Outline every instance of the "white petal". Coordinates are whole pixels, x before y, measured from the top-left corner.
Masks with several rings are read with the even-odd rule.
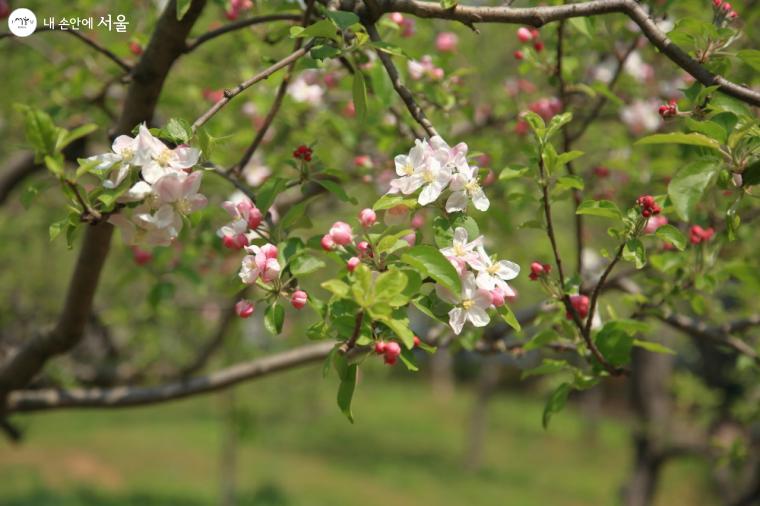
[[[495,281],[492,276],[485,271],[482,271],[478,273],[476,280],[476,284],[478,288],[488,290],[493,290],[495,287]]]
[[[195,148],[182,146],[173,150],[173,154],[170,165],[174,168],[179,169],[189,169],[197,164],[200,156],[200,151]]]
[[[453,239],[454,244],[461,244],[463,245],[467,243],[468,235],[467,230],[463,227],[456,227],[454,232]]]
[[[435,287],[436,295],[442,300],[450,304],[459,304],[459,298],[452,292],[448,289],[440,285],[436,284]]]
[[[119,135],[114,141],[112,145],[112,150],[116,153],[120,154],[127,150],[135,150],[136,146],[136,140],[128,135]]]
[[[169,173],[158,180],[153,186],[153,190],[162,203],[170,203],[177,202],[182,196],[182,181],[177,173]]]
[[[456,307],[449,311],[449,324],[453,331],[455,335],[459,335],[461,332],[467,317],[465,312],[461,307]]]
[[[480,211],[487,211],[490,206],[490,202],[486,196],[482,189],[479,188],[472,193],[472,200],[475,207],[477,209]]]
[[[460,174],[454,174],[450,182],[450,187],[452,191],[463,191],[468,181],[469,180]]]
[[[418,201],[421,206],[427,205],[435,201],[440,195],[444,188],[434,183],[430,183],[424,187],[418,198]]]
[[[406,169],[407,164],[409,159],[406,155],[397,155],[394,159],[396,174],[400,176],[407,176]]]
[[[472,299],[475,295],[477,287],[474,274],[470,272],[465,272],[461,279],[462,289],[462,299]]]
[[[496,273],[501,279],[506,280],[510,280],[516,278],[519,274],[520,270],[520,266],[512,261],[502,260],[497,263],[498,269]]]
[[[150,185],[143,181],[139,181],[134,185],[122,196],[125,201],[133,201],[133,202],[142,200],[148,196],[152,191],[152,189]]]
[[[142,176],[144,180],[151,184],[155,183],[163,176],[168,172],[157,163],[152,161],[150,161],[143,164],[141,171]]]
[[[446,211],[449,213],[466,210],[468,200],[466,195],[464,191],[453,191],[450,195],[446,203]],[[453,187],[453,183],[451,186]]]
[[[121,157],[119,155],[111,153],[102,154],[89,157],[87,160],[98,161],[98,165],[93,169],[97,170],[105,170],[112,166],[117,162],[121,161]]]
[[[478,306],[473,306],[466,313],[467,317],[474,326],[478,327],[482,327],[486,326],[490,322],[490,318],[487,312],[482,308]]]

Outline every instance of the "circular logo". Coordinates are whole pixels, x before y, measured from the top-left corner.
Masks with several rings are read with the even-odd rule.
[[[37,22],[36,16],[31,10],[24,8],[19,8],[12,11],[8,19],[8,25],[10,32],[19,37],[25,37],[31,35],[36,30]]]

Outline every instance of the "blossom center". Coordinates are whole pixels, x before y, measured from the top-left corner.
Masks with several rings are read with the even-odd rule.
[[[434,177],[433,173],[430,170],[426,170],[423,175],[423,180],[427,183],[431,183],[434,181]]]
[[[472,308],[475,304],[474,300],[470,299],[466,299],[462,301],[462,306],[466,311]]]
[[[463,256],[467,253],[466,252],[465,248],[460,244],[454,244],[453,248],[454,250],[455,255],[459,257]]]
[[[474,179],[470,181],[465,185],[465,189],[470,193],[473,193],[477,190],[479,189],[479,185],[475,179]]]
[[[410,162],[407,162],[403,170],[406,175],[411,176],[414,172],[414,168]]]
[[[493,264],[487,268],[487,272],[490,274],[496,274],[499,269],[498,265],[497,264]]]
[[[171,150],[165,148],[157,158],[156,160],[159,165],[163,167],[167,166],[169,164],[172,155]]]
[[[134,156],[134,150],[129,148],[126,148],[121,151],[121,156],[123,161],[130,161]]]
[[[181,214],[186,215],[191,213],[192,211],[191,205],[188,199],[186,198],[181,198],[177,203],[177,211]]]

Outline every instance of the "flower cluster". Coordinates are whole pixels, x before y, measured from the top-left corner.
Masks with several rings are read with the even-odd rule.
[[[312,149],[305,145],[300,145],[294,150],[292,154],[294,158],[306,161],[307,162],[311,162],[313,153]]]
[[[398,12],[394,12],[390,14],[390,20],[398,26],[401,31],[401,37],[407,38],[413,36],[415,32],[415,22],[413,18],[406,17],[402,14]]]
[[[427,55],[423,55],[419,60],[409,60],[407,67],[409,75],[412,80],[419,80],[425,77],[431,80],[437,81],[443,79],[445,73],[443,69],[434,64],[431,56]]]
[[[571,305],[575,310],[581,320],[584,320],[588,315],[590,308],[590,301],[588,296],[580,294],[582,295],[573,295],[569,297]],[[566,315],[567,320],[573,319],[572,314],[567,310]]]
[[[261,212],[248,197],[242,195],[235,200],[226,201],[221,205],[233,219],[230,223],[220,228],[217,233],[221,238],[224,246],[230,249],[237,250],[244,248],[250,243],[250,240],[257,236],[255,231],[260,225],[264,217]]]
[[[532,42],[534,48],[537,52],[541,52],[544,48],[544,43],[540,39],[540,34],[539,30],[533,27],[520,27],[517,31],[517,36],[518,40],[522,43],[527,43]]]
[[[455,306],[449,313],[449,323],[454,333],[458,335],[468,319],[476,328],[487,325],[490,320],[487,309],[503,306],[506,298],[517,296],[515,292],[506,282],[518,276],[520,269],[519,265],[506,260],[496,260],[487,254],[483,246],[483,236],[478,237],[470,242],[466,228],[458,227],[454,231],[452,245],[441,249],[441,253],[450,261],[460,276],[462,288],[461,294],[455,294],[440,285],[436,285],[436,294],[443,300]]]
[[[636,204],[641,208],[641,215],[646,218],[657,215],[661,212],[661,208],[657,205],[654,199],[651,195],[643,195],[636,200]]]
[[[440,136],[434,136],[429,140],[417,140],[414,146],[407,155],[398,155],[394,158],[396,174],[401,177],[391,180],[389,193],[411,194],[421,189],[418,199],[419,204],[423,206],[434,203],[447,188],[452,190],[445,204],[446,212],[466,211],[470,199],[477,210],[486,211],[490,204],[478,181],[477,168],[468,164],[467,157],[468,146],[462,142],[451,148]]]
[[[712,227],[705,229],[698,225],[693,225],[690,229],[690,240],[691,244],[697,245],[703,242],[709,241],[714,235],[715,231]]]
[[[547,276],[551,271],[551,264],[542,264],[538,262],[532,262],[530,266],[531,272],[529,275],[529,279],[535,281],[544,276]]]
[[[139,172],[139,180],[118,198],[118,202],[124,204],[138,203],[137,207],[110,216],[109,222],[119,227],[125,242],[131,245],[145,243],[151,245],[168,245],[177,237],[182,228],[183,218],[207,205],[207,198],[199,193],[202,175],[200,171],[190,172],[197,163],[200,155],[199,150],[183,145],[171,149],[152,134],[143,123],[136,138],[121,134],[112,144],[112,152],[94,156],[87,159],[98,163],[93,169],[103,177],[103,188],[114,191]]]
[[[734,20],[738,17],[738,13],[734,10],[731,4],[722,0],[712,0],[714,15],[715,23],[720,26],[720,25],[724,24],[726,20]]]

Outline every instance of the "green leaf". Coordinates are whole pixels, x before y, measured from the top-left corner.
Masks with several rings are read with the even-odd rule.
[[[720,143],[716,140],[699,133],[685,133],[676,132],[664,134],[655,134],[644,137],[633,143],[636,145],[669,144],[682,144],[706,147],[717,150],[720,148]]]
[[[290,31],[290,35],[292,38],[303,37],[320,37],[335,40],[337,39],[337,31],[335,26],[331,20],[327,19],[323,19],[305,28],[299,27],[291,27]]]
[[[352,91],[353,89],[353,100],[355,108],[357,120],[362,121],[366,118],[367,106],[367,96],[365,79],[363,74],[358,68],[354,73]]]
[[[576,150],[572,150],[574,151],[565,152],[558,155],[556,162],[556,167],[561,167],[570,162],[584,155],[584,152]]]
[[[410,328],[410,326],[408,318],[401,318],[392,316],[388,317],[382,315],[377,319],[380,321],[391,329],[403,343],[407,349],[411,349],[414,345],[414,334]]]
[[[413,209],[417,207],[417,199],[409,198],[405,198],[399,195],[384,195],[375,202],[372,208],[377,211],[382,210],[386,210],[397,206],[402,205],[410,209]]]
[[[432,246],[426,245],[419,245],[411,248],[401,256],[401,261],[411,266],[420,272],[432,278],[446,288],[457,294],[461,293],[461,282],[457,272],[445,256],[441,254],[439,250]]]
[[[691,213],[698,201],[700,201],[705,190],[713,181],[718,171],[716,160],[706,159],[695,161],[681,168],[672,179],[668,186],[668,194],[676,212],[682,220],[688,221]]]
[[[756,160],[756,161],[749,165],[742,174],[742,186],[747,187],[755,185],[760,184],[760,160]]]
[[[69,220],[67,216],[66,218],[52,223],[49,227],[49,233],[50,241],[52,241],[60,235],[64,228],[68,225]]]
[[[517,332],[521,331],[521,326],[515,315],[511,309],[508,304],[504,304],[498,308],[498,312],[506,323]]]
[[[35,159],[37,162],[42,161],[45,155],[54,155],[59,136],[61,129],[56,126],[50,116],[43,111],[26,106],[21,107],[25,117],[25,131],[26,139],[32,147],[35,153]]]
[[[359,202],[353,197],[349,196],[343,188],[343,187],[331,180],[320,179],[316,179],[315,182],[322,186],[335,196],[341,201],[351,203],[355,205]]]
[[[553,415],[560,412],[564,407],[571,389],[571,385],[568,383],[562,383],[553,391],[548,400],[543,411],[542,422],[544,429],[548,428],[548,426]]]
[[[148,295],[148,301],[151,307],[155,310],[161,301],[171,299],[174,295],[176,286],[172,282],[158,281],[151,289]]]
[[[633,343],[633,339],[631,335],[622,329],[610,324],[615,322],[606,323],[603,328],[599,330],[594,339],[599,350],[608,362],[615,366],[624,365],[630,361],[630,354]]]
[[[545,135],[546,139],[550,138],[556,133],[565,125],[572,121],[573,116],[571,112],[566,112],[555,116],[551,119]]]
[[[333,21],[338,28],[344,30],[355,24],[359,23],[360,21],[359,17],[355,13],[346,11],[326,11],[327,17]]]
[[[654,353],[672,354],[675,355],[675,351],[661,344],[656,342],[634,339],[633,345]]]
[[[177,144],[186,143],[189,141],[192,136],[192,128],[186,120],[182,119],[171,118],[164,129],[169,138]]]
[[[76,140],[90,134],[99,127],[95,124],[85,124],[69,132],[61,130],[62,135],[59,135],[56,145],[56,150],[61,150]]]
[[[554,374],[559,372],[571,370],[573,368],[564,360],[544,359],[540,365],[534,368],[523,371],[521,375],[521,379],[525,379],[529,377],[543,375]]]
[[[575,214],[589,215],[622,220],[623,215],[615,203],[607,200],[586,200],[579,205]]]
[[[760,50],[748,49],[744,49],[737,52],[737,56],[745,63],[750,66],[756,71],[760,72]]]
[[[176,14],[178,20],[182,20],[188,11],[192,3],[192,0],[176,0]]]
[[[567,189],[571,189],[584,190],[584,181],[582,177],[578,176],[562,176],[557,179],[556,187],[562,190]]]
[[[540,348],[556,340],[560,337],[556,331],[552,329],[545,329],[537,334],[526,343],[523,347],[523,351],[529,351]]]
[[[440,4],[442,8],[446,9],[450,9],[454,8],[458,4],[458,0],[440,0]]]
[[[400,304],[398,301],[399,297],[405,289],[408,281],[405,273],[396,269],[392,269],[379,275],[375,281],[374,289],[376,302],[385,302],[395,306],[399,306],[408,302],[408,298],[402,296]]]
[[[688,117],[685,120],[686,126],[690,129],[705,135],[721,143],[725,143],[727,139],[727,132],[725,128],[719,124],[712,121],[697,121]]]
[[[590,24],[588,18],[582,17],[575,18],[571,18],[568,20],[571,25],[583,35],[591,40],[592,36],[590,29]]]
[[[277,335],[281,333],[284,322],[284,308],[278,301],[274,301],[266,310],[264,320],[266,329],[272,334]]]
[[[336,279],[332,279],[321,283],[321,287],[339,297],[346,297],[348,294],[350,289],[348,285],[344,282],[340,280]]]
[[[325,267],[325,262],[318,258],[306,255],[299,255],[292,259],[289,264],[291,273],[295,276],[300,276],[312,273]]]
[[[342,373],[339,372],[340,379],[340,383],[337,395],[337,403],[341,411],[348,419],[352,424],[354,421],[353,415],[351,407],[353,395],[355,390],[358,365],[354,364],[346,366]]]
[[[636,268],[639,269],[643,268],[646,264],[646,251],[642,242],[639,239],[635,238],[627,241],[622,253],[623,259],[634,263]]]
[[[531,127],[535,134],[539,139],[543,140],[546,130],[546,126],[544,120],[537,114],[531,111],[528,111],[521,116]]]
[[[419,367],[417,366],[413,351],[407,348],[402,348],[399,357],[403,363],[409,371],[415,372],[419,371]]]
[[[668,224],[661,226],[656,230],[655,235],[659,238],[675,246],[678,250],[683,251],[686,245],[686,239],[679,229],[672,225]]]

